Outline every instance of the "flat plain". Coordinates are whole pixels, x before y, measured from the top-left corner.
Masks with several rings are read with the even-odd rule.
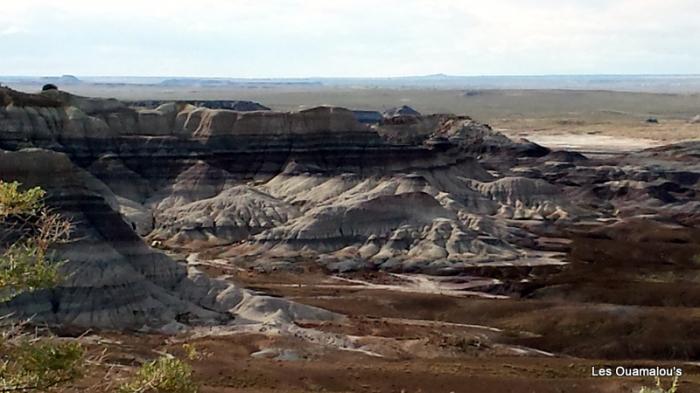
[[[692,121],[700,112],[700,92],[689,91],[674,93],[592,90],[568,90],[448,89],[407,87],[403,88],[328,86],[279,86],[254,85],[246,87],[227,87],[169,86],[126,84],[85,84],[68,87],[73,93],[93,97],[114,98],[123,100],[248,100],[262,103],[274,110],[291,111],[323,105],[338,106],[356,110],[384,110],[405,104],[423,113],[445,113],[464,114],[511,135],[530,135],[534,133],[552,135],[572,134],[621,136],[637,139],[648,139],[664,142],[692,139],[700,137],[700,121]],[[26,91],[39,91],[40,84],[19,84],[10,86]],[[650,118],[658,119],[658,123],[647,123]]]

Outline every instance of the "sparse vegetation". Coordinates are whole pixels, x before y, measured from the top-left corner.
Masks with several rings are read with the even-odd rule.
[[[654,387],[642,387],[639,391],[639,393],[677,393],[679,377],[675,377],[670,387],[667,389],[664,388],[660,378],[656,377],[656,382]]]
[[[59,281],[58,270],[61,264],[49,252],[49,248],[54,244],[64,241],[70,233],[70,223],[46,207],[43,203],[45,192],[37,187],[20,192],[20,184],[16,182],[0,182],[0,226],[3,230],[0,236],[0,246],[5,249],[0,256],[0,300],[7,300],[21,293],[55,286]]]
[[[19,183],[0,182],[0,226],[3,230],[0,244],[5,250],[0,256],[0,300],[9,300],[23,292],[54,286],[59,280],[58,270],[59,266],[49,254],[49,246],[66,239],[70,230],[70,223],[48,209],[43,203],[45,192],[39,188],[32,188],[21,192]],[[15,323],[4,317],[0,332],[0,392],[48,391],[63,383],[74,380],[82,374],[84,351],[78,342],[57,342],[49,337],[41,337],[25,332],[24,325]]]
[[[0,369],[0,392],[11,392],[48,391],[62,384],[75,380],[81,376],[84,357],[84,349],[78,342],[57,343],[49,338],[40,339],[31,334],[22,333],[20,328],[4,330],[0,336],[0,350],[1,354]]]
[[[19,182],[0,182],[0,247],[5,248],[0,257],[0,300],[7,301],[22,293],[55,286],[60,280],[59,269],[62,263],[51,256],[49,249],[52,245],[66,240],[70,232],[70,223],[44,205],[45,192],[39,187],[22,190]],[[0,318],[0,393],[13,392],[51,391],[66,383],[76,380],[83,375],[85,363],[85,348],[76,341],[60,341],[52,337],[43,337],[27,332],[26,324],[13,322],[6,316]],[[192,378],[192,369],[187,363],[170,355],[165,355],[142,366],[131,381],[124,383],[117,391],[121,393],[194,393],[198,389]],[[198,354],[193,346],[182,346],[189,360],[197,359]]]
[[[157,359],[144,364],[137,372],[134,378],[129,382],[122,385],[118,390],[119,393],[197,393],[197,387],[192,378],[192,368],[185,362],[179,359],[169,355],[165,355]]]

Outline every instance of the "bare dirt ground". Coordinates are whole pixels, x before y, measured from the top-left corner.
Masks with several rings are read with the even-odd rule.
[[[561,356],[553,357],[498,352],[479,348],[477,342],[458,338],[461,330],[398,324],[382,321],[370,321],[360,318],[355,324],[365,329],[368,333],[397,341],[404,347],[419,349],[393,358],[376,357],[356,352],[313,348],[299,339],[258,334],[239,334],[186,340],[204,354],[204,359],[193,361],[196,381],[202,386],[201,392],[310,392],[317,391],[340,392],[581,392],[636,392],[640,386],[652,384],[652,378],[591,378],[591,368],[609,365],[678,367],[678,362],[623,361],[595,360]],[[181,355],[180,345],[168,337],[115,334],[101,334],[112,342],[107,362],[120,368],[111,377],[126,377],[142,362],[156,357],[164,351]],[[686,364],[682,367],[688,375],[682,379],[681,392],[700,392],[697,366]],[[91,378],[66,391],[101,391],[102,369]],[[454,354],[448,355],[419,351],[430,342],[439,340],[434,344],[444,352],[447,347],[455,347]],[[262,357],[256,356],[266,349],[291,354],[286,357]]]
[[[328,334],[326,342],[311,342],[303,335],[279,335],[272,332],[243,332],[217,328],[204,328],[179,336],[98,332],[103,344],[94,348],[108,347],[107,363],[114,365],[113,377],[127,376],[139,364],[165,351],[179,355],[182,342],[195,345],[204,357],[192,363],[202,392],[549,392],[637,392],[642,385],[653,385],[653,378],[592,378],[592,366],[680,367],[684,370],[679,392],[700,392],[700,365],[691,361],[700,354],[700,340],[696,327],[700,321],[700,292],[697,288],[698,266],[679,262],[700,252],[700,232],[669,229],[660,224],[634,222],[605,238],[598,232],[581,231],[573,235],[569,262],[556,274],[529,275],[529,285],[511,288],[507,296],[489,296],[488,284],[480,295],[464,283],[474,282],[471,277],[436,278],[375,272],[332,275],[312,263],[300,263],[298,272],[280,271],[263,272],[217,261],[198,265],[212,276],[222,277],[265,294],[284,297],[347,315],[346,321],[299,323],[300,328]],[[69,391],[99,391],[103,370],[94,370],[92,377]],[[344,337],[362,349],[348,347],[335,337]]]
[[[596,155],[626,152],[638,151],[663,145],[663,142],[654,139],[642,138],[635,138],[623,136],[580,133],[573,133],[564,131],[550,132],[533,131],[529,132],[500,129],[500,131],[512,138],[524,138],[551,149],[576,151],[588,155]]]
[[[350,352],[330,351],[292,360],[280,360],[250,356],[261,348],[282,346],[289,349],[304,346],[295,340],[272,338],[262,335],[238,335],[224,338],[208,338],[192,342],[206,357],[194,362],[196,378],[202,386],[200,392],[249,392],[253,393],[282,392],[501,392],[614,392],[633,391],[648,381],[640,379],[598,379],[584,376],[590,373],[590,367],[600,365],[596,362],[560,358],[490,357],[413,359],[369,359],[364,355]],[[134,356],[134,351],[148,352],[145,348],[156,348],[177,353],[178,347],[161,337],[131,337],[129,346],[112,345],[113,354],[109,361],[126,365],[137,364],[141,358],[153,357],[157,354]],[[682,391],[697,391],[697,381],[682,382]],[[93,380],[69,390],[75,391],[100,381]],[[112,340],[120,340],[122,336],[112,336]]]
[[[583,120],[576,121],[548,119],[518,119],[493,122],[494,128],[512,138],[524,138],[553,149],[565,149],[578,151],[583,153],[598,154],[631,152],[687,140],[700,139],[700,124],[692,124],[686,121],[678,120],[667,120],[662,123],[647,123],[628,121],[587,122]]]

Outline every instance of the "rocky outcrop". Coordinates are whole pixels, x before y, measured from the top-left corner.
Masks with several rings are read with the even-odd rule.
[[[151,237],[165,240],[167,245],[180,246],[191,246],[199,242],[206,244],[218,241],[224,244],[245,240],[256,234],[268,229],[276,227],[299,215],[298,209],[292,205],[266,194],[258,189],[244,185],[239,185],[226,189],[212,198],[198,200],[184,204],[175,202],[173,207],[164,210],[158,216],[158,228],[153,232]]]
[[[554,152],[526,140],[515,141],[463,115],[417,115],[373,125],[360,123],[354,113],[343,108],[321,107],[290,113],[203,108],[186,103],[162,103],[150,109],[134,108],[117,101],[76,97],[61,91],[49,91],[37,96],[2,90],[4,105],[0,107],[0,167],[3,179],[16,179],[48,188],[54,205],[79,222],[79,239],[59,250],[69,261],[75,279],[59,289],[17,299],[45,319],[97,326],[149,324],[149,317],[163,323],[183,318],[203,321],[230,318],[248,296],[239,289],[212,282],[146,246],[141,238],[177,250],[199,251],[213,247],[230,261],[288,261],[300,256],[327,266],[360,266],[397,271],[416,271],[440,274],[457,274],[475,266],[525,260],[546,247],[534,239],[542,232],[563,236],[564,228],[583,220],[611,219],[646,214],[677,218],[682,211],[688,223],[700,216],[696,200],[700,167],[697,142],[631,154],[612,162],[568,152]]]
[[[65,325],[104,328],[156,328],[179,322],[202,324],[218,324],[234,319],[237,309],[255,307],[280,301],[255,295],[227,283],[209,279],[196,270],[174,261],[166,255],[147,246],[118,212],[119,200],[106,185],[86,171],[75,166],[65,154],[39,149],[30,149],[12,152],[0,151],[0,164],[3,180],[10,181],[17,180],[28,186],[40,185],[48,191],[50,204],[73,224],[71,240],[54,248],[55,258],[67,262],[61,267],[64,280],[54,289],[36,291],[19,296],[8,303],[0,304],[0,315],[12,314],[17,317]],[[297,316],[306,314],[323,319],[334,319],[334,314],[290,304]]]
[[[149,109],[154,109],[164,104],[172,103],[177,105],[181,105],[183,104],[212,109],[223,109],[243,112],[254,111],[266,111],[271,109],[257,102],[240,100],[180,100],[175,102],[171,102],[158,100],[141,100],[139,101],[130,101],[126,102],[131,106],[136,107],[141,107]]]
[[[400,117],[408,116],[419,117],[421,114],[414,109],[406,105],[402,106],[388,109],[383,114],[384,117],[390,119]]]

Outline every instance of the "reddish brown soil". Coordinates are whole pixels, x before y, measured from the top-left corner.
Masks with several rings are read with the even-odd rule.
[[[329,351],[296,361],[285,361],[253,358],[249,355],[261,348],[280,345],[290,348],[303,348],[305,343],[286,338],[272,338],[261,335],[241,334],[235,336],[200,339],[191,341],[204,356],[192,362],[197,382],[202,386],[201,392],[312,392],[316,391],[337,392],[509,392],[517,393],[546,392],[636,392],[640,386],[654,383],[650,378],[595,378],[590,376],[592,367],[625,365],[630,366],[673,366],[677,363],[631,362],[610,362],[561,357],[556,358],[488,356],[467,356],[459,358],[413,359],[392,360],[369,357],[363,354],[340,351]],[[133,367],[165,350],[177,355],[183,355],[178,344],[168,344],[163,336],[107,335],[109,339],[125,341],[129,345],[109,345],[110,353],[105,362],[130,366],[109,375],[115,381],[128,377],[133,371]],[[91,369],[91,377],[64,391],[69,392],[87,391],[96,392],[104,391],[105,384],[99,380],[105,369]],[[680,392],[700,392],[699,367],[684,365],[684,371],[688,374],[682,379]]]
[[[100,334],[121,343],[110,344],[106,362],[121,365],[112,375],[113,380],[126,377],[142,362],[158,356],[158,350],[181,354],[180,343],[190,341],[206,356],[192,363],[203,392],[514,392],[638,392],[640,385],[653,385],[653,379],[591,378],[591,367],[626,365],[683,367],[679,393],[700,392],[700,367],[693,362],[700,359],[700,294],[698,287],[700,232],[690,227],[671,227],[658,221],[634,221],[573,233],[569,267],[554,273],[527,273],[528,283],[510,285],[512,298],[503,300],[424,294],[352,287],[341,281],[329,281],[327,274],[313,264],[304,264],[301,272],[257,272],[253,269],[206,267],[211,275],[229,274],[232,280],[271,295],[285,297],[348,315],[347,323],[308,323],[301,326],[331,333],[360,336],[368,348],[382,352],[385,358],[313,345],[299,338],[244,334],[193,339],[131,334]],[[299,358],[291,361],[249,356],[264,348],[282,348],[297,351]],[[401,284],[401,280],[384,272],[354,273],[351,278],[379,284]],[[79,387],[94,386],[86,391],[104,391],[103,385],[93,385],[104,375],[104,368],[95,367]],[[551,352],[557,357],[517,356],[511,350],[513,345]],[[479,325],[502,329],[498,331],[454,324]],[[322,286],[333,282],[332,288]]]

